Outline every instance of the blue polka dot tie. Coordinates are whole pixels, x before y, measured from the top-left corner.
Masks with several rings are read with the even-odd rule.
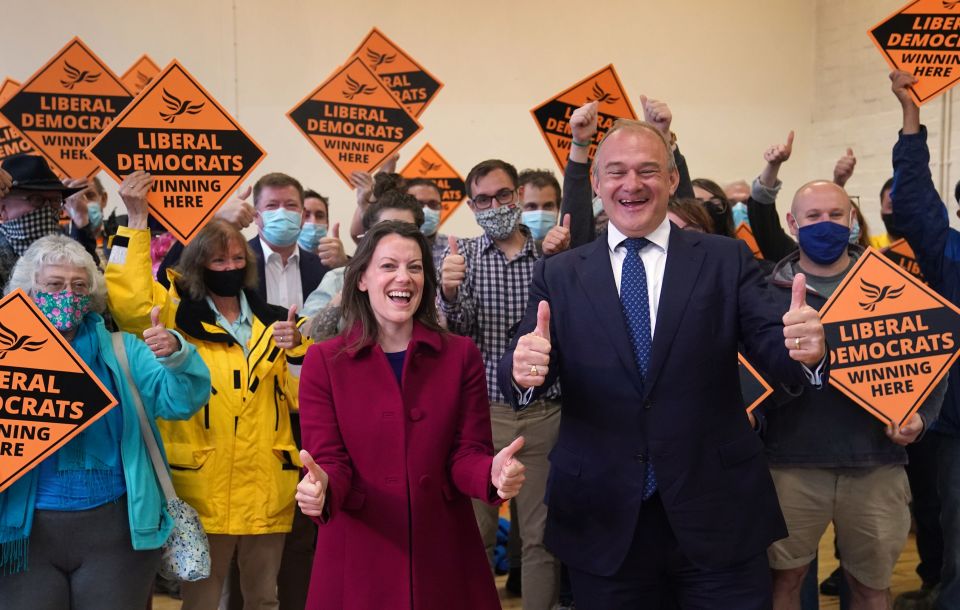
[[[621,306],[630,331],[630,338],[637,366],[644,381],[648,371],[652,347],[648,290],[645,269],[639,255],[640,251],[650,243],[646,238],[627,238],[624,243],[628,252],[622,268],[620,294]],[[650,498],[657,489],[656,477],[652,463],[648,457],[643,493],[643,500]]]

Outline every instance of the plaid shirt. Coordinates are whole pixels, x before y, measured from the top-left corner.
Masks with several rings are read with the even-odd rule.
[[[534,266],[542,254],[538,244],[532,240],[526,227],[521,227],[527,240],[520,252],[510,261],[486,234],[470,239],[457,239],[458,248],[466,263],[466,275],[458,291],[457,300],[451,303],[444,300],[439,290],[437,299],[439,308],[445,317],[450,331],[471,338],[479,348],[484,362],[489,397],[492,402],[506,402],[504,395],[500,392],[497,381],[497,364],[511,341],[510,330],[519,323],[525,313]],[[560,394],[557,383],[542,396],[546,399],[558,399]],[[443,253],[444,258],[449,252],[448,246]]]

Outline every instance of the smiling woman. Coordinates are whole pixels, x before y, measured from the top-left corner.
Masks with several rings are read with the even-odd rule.
[[[429,246],[415,223],[383,220],[368,230],[345,274],[343,300],[346,329],[339,337],[310,347],[304,363],[300,392],[303,447],[301,458],[309,472],[298,487],[297,499],[302,511],[320,524],[307,605],[309,609],[413,608],[434,605],[438,599],[456,600],[455,607],[481,610],[501,608],[475,520],[470,497],[493,504],[517,494],[523,481],[523,465],[513,457],[523,444],[522,437],[494,457],[484,370],[478,349],[469,339],[445,333],[436,322],[436,276]]]

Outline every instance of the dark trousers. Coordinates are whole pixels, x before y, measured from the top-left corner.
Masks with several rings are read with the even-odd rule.
[[[929,432],[919,441],[906,447],[909,462],[906,468],[912,499],[911,508],[916,526],[916,542],[920,563],[915,570],[925,584],[932,586],[940,583],[943,563],[944,542],[940,519],[940,497],[937,489],[938,453],[940,435],[935,432]]]
[[[119,500],[85,511],[35,511],[29,543],[28,568],[15,574],[0,575],[0,610],[83,610],[142,609],[146,605],[154,576],[160,564],[160,549],[137,551],[132,549],[126,495]]]
[[[622,566],[613,576],[599,576],[569,567],[571,583],[578,610],[630,610],[680,608],[684,610],[769,610],[772,606],[772,581],[766,553],[761,553],[740,564],[722,569],[710,569],[695,565],[686,558],[680,549],[667,519],[658,493],[643,504],[631,548]]]

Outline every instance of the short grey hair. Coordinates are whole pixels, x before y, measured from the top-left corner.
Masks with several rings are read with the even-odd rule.
[[[635,133],[642,132],[650,132],[663,142],[666,154],[667,162],[667,171],[674,171],[677,167],[671,144],[657,127],[649,122],[630,119],[625,119],[621,118],[616,120],[613,125],[605,134],[597,146],[592,167],[592,172],[595,176],[599,172],[597,160],[600,158],[600,152],[604,144],[610,136],[619,131],[630,131]]]
[[[19,259],[13,269],[4,294],[8,294],[19,288],[31,296],[36,294],[38,287],[36,283],[38,274],[47,265],[69,265],[82,268],[88,277],[90,304],[91,310],[101,314],[106,310],[107,290],[105,281],[90,254],[76,241],[64,235],[47,235],[33,242]]]

